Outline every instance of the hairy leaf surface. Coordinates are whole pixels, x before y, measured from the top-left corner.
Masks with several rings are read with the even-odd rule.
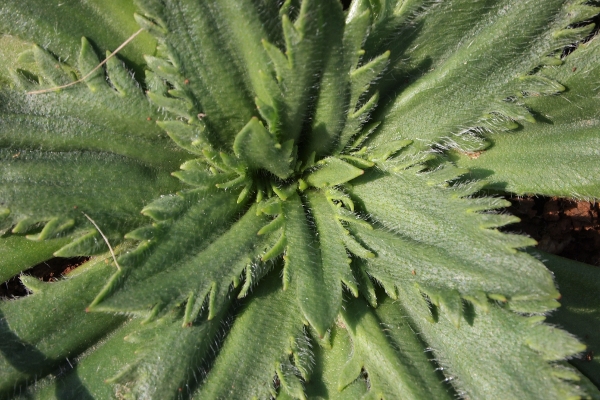
[[[523,129],[508,135],[490,135],[493,146],[481,154],[460,157],[458,164],[471,170],[474,178],[488,178],[490,188],[510,191],[519,195],[537,193],[549,196],[560,196],[595,199],[600,198],[600,187],[594,177],[600,175],[600,126],[600,42],[597,38],[588,43],[580,45],[560,66],[548,66],[538,73],[542,76],[561,82],[568,90],[563,94],[546,99],[534,97],[526,99],[526,105],[539,114],[536,124],[524,122]]]
[[[535,244],[531,238],[499,231],[517,219],[501,212],[508,202],[481,190],[597,197],[597,38],[571,53],[564,50],[589,36],[599,8],[582,0],[407,0],[354,0],[346,11],[338,0],[136,0],[136,15],[130,3],[69,0],[59,4],[29,0],[0,6],[0,26],[19,37],[0,37],[1,56],[18,59],[0,62],[0,230],[11,233],[0,239],[0,276],[10,277],[51,256],[94,255],[123,241],[114,260],[100,255],[60,282],[41,283],[31,276],[20,278],[33,293],[24,299],[0,302],[1,396],[36,398],[141,398],[158,399],[317,398],[410,399],[447,398],[572,398],[595,394],[593,368],[565,361],[586,349],[572,334],[543,322],[561,298],[550,270],[522,249]],[[135,31],[132,18],[145,30],[122,55],[133,69],[146,63],[148,71],[133,73],[108,51]],[[565,296],[565,326],[582,333],[581,315],[596,308],[574,309],[577,301]],[[56,29],[55,42],[50,28],[64,12],[66,22]],[[106,32],[100,29],[102,17],[109,20]],[[560,179],[549,179],[554,170],[564,174]]]

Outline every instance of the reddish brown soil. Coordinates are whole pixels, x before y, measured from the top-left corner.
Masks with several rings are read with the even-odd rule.
[[[511,198],[512,206],[507,211],[521,218],[521,222],[508,226],[506,230],[514,232],[525,233],[538,241],[537,247],[541,250],[567,258],[587,263],[593,265],[600,266],[600,204],[582,201],[578,202],[564,199],[539,197],[535,198]]]

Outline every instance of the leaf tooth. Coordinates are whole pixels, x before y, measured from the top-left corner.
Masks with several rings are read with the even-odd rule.
[[[335,203],[332,201],[339,201],[348,209],[354,213],[354,203],[348,194],[340,190],[333,188],[328,188],[326,192],[326,196],[331,205],[335,207]]]
[[[154,305],[150,312],[149,312],[141,322],[142,325],[144,325],[154,321],[161,313],[165,306],[161,303],[157,303],[159,304]]]
[[[359,168],[370,168],[374,166],[376,164],[371,161],[363,158],[362,158],[349,155],[341,155],[340,158],[341,159],[350,163],[353,164]]]
[[[350,103],[351,107],[355,108],[361,95],[366,91],[373,82],[389,64],[390,51],[386,51],[386,52],[378,56],[364,65],[351,72],[350,76],[352,89],[351,90],[351,98]]]
[[[140,264],[140,261],[146,257],[148,253],[156,243],[152,241],[143,241],[133,250],[126,253],[119,257],[119,264],[123,269],[127,269],[129,267],[133,267]],[[165,223],[165,227],[171,224],[169,223]]]
[[[285,235],[285,233],[282,233],[279,239],[272,248],[265,253],[261,258],[262,261],[267,261],[278,256],[284,252],[287,245],[287,239]]]
[[[329,186],[333,186],[340,185],[364,174],[364,170],[357,168],[350,164],[336,157],[329,157],[319,162],[322,166],[317,170],[312,172],[305,178],[306,182],[315,187],[322,188]]]
[[[544,360],[549,361],[558,361],[570,356],[584,351],[586,346],[567,332],[552,326],[544,324],[540,324],[532,327],[525,339],[525,343],[534,350],[540,353]]]
[[[563,64],[564,62],[560,57],[554,56],[547,56],[542,58],[541,63],[542,65],[547,66],[559,66]]]
[[[394,156],[399,152],[414,142],[411,140],[391,140],[393,141],[388,141],[376,147],[367,149],[367,152],[366,152],[368,159],[375,163],[385,161]]]
[[[534,315],[536,316],[527,317],[527,319],[526,320],[528,324],[533,325],[538,325],[542,323],[546,320],[546,316],[540,315]]]
[[[363,126],[362,133],[358,134],[358,132],[349,136],[352,137],[356,136],[356,137],[351,145],[347,146],[350,149],[359,149],[364,143],[371,134],[376,131],[377,127],[381,124],[381,121],[373,121]]]
[[[297,374],[297,369],[287,360],[282,363],[277,363],[276,369],[281,385],[285,392],[294,398],[304,400],[306,399],[304,388]]]
[[[182,327],[186,327],[191,325],[195,318],[195,315],[193,315],[193,311],[195,302],[195,296],[194,292],[190,292],[187,299],[184,315],[182,323]]]
[[[246,201],[251,192],[253,187],[253,183],[251,182],[250,182],[246,184],[246,185],[242,190],[239,195],[237,199],[237,204],[241,204],[242,202]]]
[[[158,106],[170,111],[179,116],[183,117],[187,119],[192,119],[193,115],[191,112],[193,105],[187,100],[183,100],[166,96],[152,92],[148,92],[147,94],[151,101]]]
[[[518,217],[510,215],[503,214],[481,213],[478,216],[478,223],[480,227],[485,229],[492,228],[496,228],[515,223],[521,221]]]
[[[32,82],[32,80],[23,75],[24,74],[19,71],[11,69],[9,71],[10,77],[12,81],[16,86],[16,87],[25,91],[37,90],[39,88],[39,84],[36,82]]]
[[[307,382],[310,378],[311,368],[314,363],[314,358],[312,353],[310,350],[311,344],[307,336],[303,330],[297,337],[291,337],[291,348],[295,367],[298,369],[302,378]]]
[[[340,373],[338,380],[337,388],[340,393],[342,391],[353,382],[361,375],[364,364],[363,360],[359,357],[355,351],[352,356],[347,362]]]
[[[436,290],[437,289],[425,286],[424,286],[417,284],[417,286],[421,292],[423,292],[428,298],[431,303],[432,304],[437,307],[440,307],[440,291]]]
[[[123,62],[116,57],[109,57],[113,54],[107,50],[106,55],[106,67],[107,75],[112,85],[121,96],[135,96],[142,97],[143,93],[141,88],[135,79],[133,79],[130,73],[124,65]]]
[[[268,224],[259,230],[258,235],[262,235],[274,232],[280,229],[284,225],[285,219],[283,215],[284,214],[280,214]]]
[[[370,10],[368,9],[361,13],[354,13],[347,17],[352,19],[346,21],[346,25],[343,38],[344,58],[346,62],[346,71],[356,67],[360,59],[360,57],[364,52],[361,48],[367,35],[370,23]]]
[[[208,171],[192,170],[187,171],[177,171],[172,173],[171,175],[190,185],[205,189],[214,188],[218,184],[222,183],[231,177],[230,175],[226,174],[213,174]]]
[[[554,310],[560,307],[560,303],[556,300],[552,298],[545,298],[530,300],[518,300],[518,296],[514,296],[508,303],[507,308],[516,312],[526,314],[542,313],[546,313]]]
[[[100,63],[99,59],[89,41],[84,37],[81,38],[81,48],[78,60],[78,67],[84,77],[93,70]],[[84,81],[92,93],[93,92],[108,88],[102,69],[99,69]]]
[[[44,282],[37,278],[32,276],[25,275],[21,275],[19,278],[24,286],[30,291],[35,294],[36,293],[40,293],[45,290],[48,284],[48,283]]]
[[[91,230],[53,253],[55,257],[66,257],[87,256],[102,253],[109,250],[97,230]]]
[[[296,193],[298,186],[299,185],[295,182],[291,184],[286,186],[280,187],[273,183],[271,187],[274,193],[283,201],[287,200],[288,198]]]
[[[184,79],[180,74],[178,69],[172,64],[167,60],[163,58],[150,56],[143,56],[149,68],[158,76],[164,80],[169,82],[179,87],[183,86]]]
[[[590,34],[594,30],[595,24],[589,24],[578,28],[569,28],[556,31],[552,33],[552,37],[555,41],[554,44],[555,48],[565,46],[581,40]]]
[[[48,221],[40,233],[35,235],[27,235],[28,239],[39,241],[48,239],[56,236],[74,227],[75,223],[74,219],[62,216],[60,217],[56,217]]]
[[[42,48],[36,45],[33,49],[34,56],[43,78],[53,86],[59,86],[68,84],[74,81],[73,77],[63,70],[63,66],[48,52]]]
[[[152,224],[154,225],[149,225],[141,227],[124,235],[125,239],[137,240],[142,241],[146,241],[151,240],[155,238],[160,229],[158,229],[158,224]]]
[[[204,160],[202,160],[212,167],[222,172],[228,173],[232,173],[236,172],[226,165],[222,160],[219,153],[210,149],[202,149],[202,153],[204,156]]]
[[[168,31],[166,28],[166,24],[157,16],[152,16],[152,20],[148,18],[137,13],[134,13],[134,17],[137,23],[145,30],[150,34],[158,39],[164,39]]]
[[[207,319],[210,320],[217,316],[220,308],[219,306],[224,302],[223,296],[219,292],[219,285],[217,282],[213,282],[210,289],[208,299],[208,315]],[[194,313],[197,314],[200,310],[198,306],[198,310]]]
[[[362,261],[355,259],[351,266],[355,276],[358,283],[358,287],[359,291],[371,307],[376,308],[377,306],[377,298],[374,285],[369,276],[362,266]]]
[[[255,103],[257,108],[262,118],[266,121],[269,128],[269,132],[272,134],[276,134],[279,131],[280,119],[278,111],[274,106],[261,99],[256,96]],[[266,76],[262,79],[268,79]]]
[[[135,378],[135,372],[137,368],[136,362],[126,365],[122,368],[114,375],[104,380],[104,383],[111,384],[115,384],[120,382],[124,382],[131,381]]]
[[[245,175],[246,171],[246,167],[243,162],[231,155],[225,152],[220,152],[219,155],[224,165],[232,171],[237,173],[240,175]]]
[[[426,183],[431,186],[439,186],[437,185],[447,186],[450,181],[454,180],[467,173],[468,171],[467,169],[459,168],[449,165],[447,165],[442,168],[440,168],[426,174]]]
[[[463,313],[463,307],[462,300],[460,294],[457,290],[446,290],[441,292],[439,297],[441,309],[456,328],[459,328]]]
[[[379,98],[379,94],[377,91],[360,109],[351,113],[350,114],[344,128],[339,136],[338,142],[334,153],[337,154],[343,151],[348,147],[352,139],[359,133],[360,129],[370,116],[371,112],[377,105]],[[367,130],[365,137],[368,135],[370,130]],[[349,147],[355,147],[353,145]]]
[[[495,112],[491,113],[485,114],[481,122],[482,126],[486,129],[492,132],[505,132],[512,131],[517,129],[521,126],[506,115]],[[536,122],[532,115],[528,122]]]
[[[492,299],[493,300],[505,303],[508,301],[507,297],[501,294],[495,293],[487,293],[488,298]]]
[[[261,204],[259,204],[258,211],[265,214],[270,215],[275,215],[282,214],[283,210],[282,209],[282,201],[277,197],[268,199]]]
[[[342,240],[347,249],[352,253],[361,258],[366,259],[371,259],[377,256],[372,252],[367,249],[361,244],[351,235],[342,235]]]
[[[279,48],[265,40],[262,41],[265,50],[271,59],[275,68],[276,76],[278,82],[282,82],[288,71],[290,67],[287,57],[283,54]]]
[[[184,210],[187,200],[183,197],[179,195],[166,195],[152,202],[142,209],[141,213],[157,221],[162,221],[175,218]]]
[[[553,365],[551,373],[552,375],[561,379],[571,381],[577,382],[581,380],[580,375],[576,371],[571,368],[561,365]]]
[[[516,252],[516,249],[520,249],[528,247],[534,246],[538,243],[534,239],[523,235],[506,233],[497,231],[489,231],[489,236],[497,236],[505,247],[512,253]]]
[[[351,212],[344,209],[339,209],[336,218],[340,221],[342,221],[360,226],[373,231],[373,226],[369,222],[362,219],[355,214]]]
[[[285,41],[286,47],[286,53],[289,64],[293,66],[295,63],[295,49],[302,40],[304,35],[303,34],[303,26],[306,22],[306,13],[301,13],[302,15],[293,23],[287,15],[283,15],[281,23]]]
[[[240,299],[245,297],[248,293],[254,281],[253,276],[252,266],[250,265],[246,267],[244,271],[245,275],[244,283],[237,298]]]
[[[283,272],[282,276],[283,290],[287,290],[292,280],[292,273],[290,267],[289,257],[286,255],[283,256],[284,264]],[[308,325],[308,321],[306,321],[305,324]]]
[[[535,123],[536,121],[534,117],[529,110],[525,105],[519,102],[515,101],[504,101],[494,104],[492,111],[502,114],[509,118],[513,120],[520,121],[525,121],[531,123]]]
[[[552,79],[539,75],[527,75],[519,77],[519,90],[523,92],[528,95],[550,95],[565,91],[566,89],[563,85]]]
[[[466,202],[467,208],[467,212],[472,213],[489,210],[505,208],[511,205],[510,201],[502,198],[494,197],[478,197],[476,198],[468,198],[463,200]]]
[[[388,296],[394,300],[398,300],[398,294],[396,286],[393,282],[389,281],[386,279],[382,279],[375,277],[377,281],[383,288],[385,292]]]
[[[94,310],[96,306],[112,292],[116,286],[118,281],[121,279],[124,273],[122,269],[121,269],[111,276],[105,285],[86,309],[86,312]]]
[[[248,181],[248,177],[241,175],[243,176],[238,176],[238,177],[229,181],[223,183],[219,183],[215,185],[217,188],[224,189],[232,188],[238,186],[242,185]]]
[[[29,232],[30,231],[36,227],[41,221],[38,220],[31,217],[27,217],[19,220],[12,230],[12,233],[20,234]]]
[[[463,296],[464,299],[469,301],[485,313],[489,313],[489,304],[486,293],[482,291],[476,291],[472,293]]]

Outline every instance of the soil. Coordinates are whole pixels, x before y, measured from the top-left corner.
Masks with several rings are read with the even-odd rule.
[[[537,248],[546,252],[600,267],[600,204],[583,201],[575,201],[557,198],[537,197],[526,197],[524,198],[510,198],[512,206],[508,208],[508,212],[521,218],[521,222],[506,227],[505,231],[523,233],[535,239],[538,243]]]

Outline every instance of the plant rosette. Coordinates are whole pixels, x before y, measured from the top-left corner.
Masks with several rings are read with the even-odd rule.
[[[576,0],[416,1],[354,0],[346,11],[337,0],[135,0],[73,1],[5,0],[1,2],[0,121],[0,245],[0,272],[5,280],[49,258],[83,256],[91,259],[57,282],[45,283],[23,273],[21,280],[31,295],[0,302],[0,395],[6,398],[246,399],[250,398],[431,399],[456,398],[554,399],[599,397],[600,367],[591,352],[599,344],[597,334],[585,338],[585,330],[600,326],[599,272],[592,267],[523,249],[536,244],[531,238],[498,230],[519,219],[500,211],[509,204],[504,195],[545,195],[594,200],[600,198],[600,46],[592,24],[600,11],[597,2]],[[584,353],[589,362],[567,361]],[[553,325],[544,322],[551,312]]]

